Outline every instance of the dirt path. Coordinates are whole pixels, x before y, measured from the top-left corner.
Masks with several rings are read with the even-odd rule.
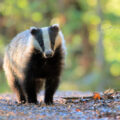
[[[95,119],[108,120],[108,119],[112,120],[116,119],[120,120],[120,93],[117,94],[112,98],[103,99],[99,100],[95,100],[91,97],[92,93],[71,92],[57,92],[54,99],[55,104],[51,106],[47,106],[42,102],[38,105],[29,104],[23,105],[18,105],[15,101],[15,96],[12,94],[1,94],[0,97],[0,120],[4,120],[2,119],[9,120],[16,120],[14,119],[21,120],[26,120],[26,119],[30,120],[34,119],[45,120],[82,120],[91,119],[91,120]],[[38,99],[39,101],[43,100],[43,95],[39,95]]]

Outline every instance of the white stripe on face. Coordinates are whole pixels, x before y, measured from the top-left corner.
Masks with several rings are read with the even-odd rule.
[[[33,48],[33,47],[40,51],[42,51],[42,50],[37,40],[31,35],[29,38],[28,47],[28,51],[29,49],[29,48]]]
[[[46,52],[50,50],[51,50],[51,46],[49,34],[48,27],[41,28],[42,30],[43,38],[44,46],[45,50],[43,51]]]

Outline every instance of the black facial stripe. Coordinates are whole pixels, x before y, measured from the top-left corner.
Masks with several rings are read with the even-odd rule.
[[[50,39],[52,50],[54,48],[56,36],[57,36],[58,32],[52,31],[50,28],[50,26],[48,30]]]
[[[35,37],[43,51],[44,51],[45,47],[44,46],[43,38],[42,31],[43,30],[39,29],[37,35],[36,33]]]

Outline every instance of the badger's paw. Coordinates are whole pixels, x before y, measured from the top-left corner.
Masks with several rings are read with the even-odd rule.
[[[17,101],[15,102],[18,106],[26,103],[26,101],[24,100],[20,101]]]
[[[45,102],[46,105],[54,105],[54,103],[49,101],[50,102]]]
[[[37,100],[35,101],[28,100],[27,103],[28,104],[34,104],[38,105],[39,103]]]
[[[44,101],[46,105],[53,105],[53,103],[54,105],[53,100],[49,99],[45,99]]]

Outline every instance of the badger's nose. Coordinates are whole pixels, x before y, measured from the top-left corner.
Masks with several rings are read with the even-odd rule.
[[[48,58],[53,56],[53,51],[51,50],[49,50],[45,52],[45,56]]]

